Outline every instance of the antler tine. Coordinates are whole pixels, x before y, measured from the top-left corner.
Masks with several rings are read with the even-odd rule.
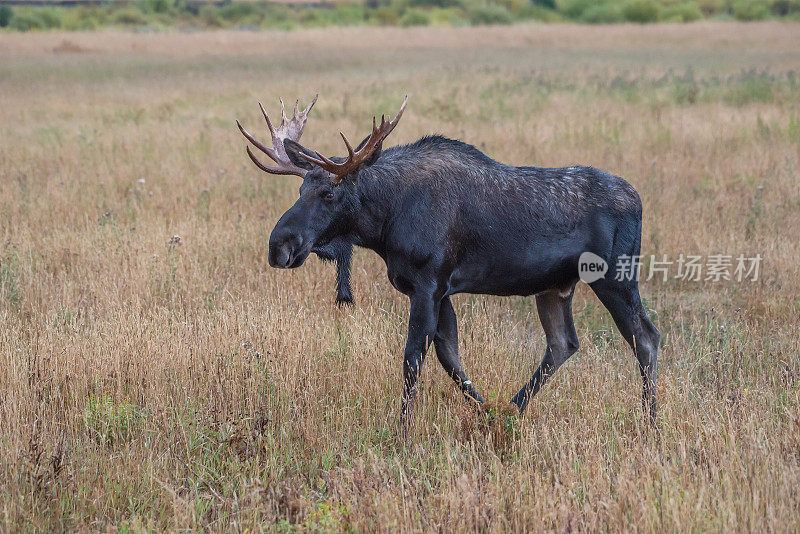
[[[343,133],[344,132],[339,132],[348,151],[348,158],[353,158],[355,157],[355,153],[352,147]]]
[[[258,102],[260,108],[264,117],[271,135],[272,136],[274,137],[275,133],[275,131],[266,111],[262,103]]]
[[[318,98],[318,93],[312,100],[308,106],[303,110],[298,109],[295,113],[295,120],[302,122],[306,121],[309,113],[316,103]]]
[[[307,107],[303,112],[304,115],[308,115],[308,114],[314,106],[317,101],[319,95],[317,94],[316,94],[309,105]]]
[[[404,100],[398,112],[390,123],[392,129],[396,126],[403,114],[407,103],[408,101],[408,95],[405,95]]]
[[[284,103],[281,97],[279,99],[281,106],[281,111],[282,119],[281,126],[288,122],[288,118],[286,114]]]
[[[237,119],[236,121],[237,125],[241,132],[251,143],[277,163],[279,163],[276,157],[277,157],[274,150],[267,147],[254,138],[241,124]],[[270,127],[271,130],[271,124]]]
[[[278,167],[270,167],[259,161],[248,146],[247,152],[251,160],[262,170],[271,174],[291,174],[303,177],[308,171],[292,163],[287,154],[283,142],[288,139],[297,142],[302,135],[308,115],[319,97],[317,93],[306,109],[301,112],[299,108],[299,99],[296,100],[291,120],[287,117],[284,102],[280,98],[281,108],[281,123],[276,129],[263,106],[259,101],[259,106],[269,129],[273,147],[269,148],[254,138],[241,124],[237,119],[236,123],[241,132],[250,143],[263,152],[276,163]]]
[[[249,146],[247,146],[246,151],[248,155],[255,165],[261,170],[270,174],[278,175],[293,174],[301,177],[305,175],[300,173],[303,169],[296,171],[288,169],[281,167],[271,167],[267,166],[260,162],[252,152]]]
[[[394,120],[387,122],[385,114],[381,116],[381,124],[377,125],[377,118],[373,115],[373,125],[371,134],[360,150],[354,151],[351,145],[342,132],[340,134],[348,151],[348,155],[345,161],[341,163],[334,162],[317,152],[318,159],[306,154],[300,154],[304,159],[322,168],[332,174],[331,182],[335,184],[341,183],[346,175],[354,171],[376,151],[383,141],[392,131],[399,121],[402,115],[408,100],[407,94]]]
[[[315,151],[317,158],[301,152],[299,155],[308,161],[321,167],[327,170],[330,168],[335,168],[341,165],[334,162],[323,155],[319,152]]]
[[[289,120],[284,114],[279,131],[282,137],[287,137],[296,141],[299,139],[303,132],[307,119],[309,113],[313,107],[317,100],[318,95],[317,94],[305,110],[300,111],[299,106],[299,99],[295,104],[293,116]]]

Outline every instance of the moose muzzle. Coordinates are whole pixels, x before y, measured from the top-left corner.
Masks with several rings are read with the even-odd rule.
[[[309,255],[310,249],[306,245],[302,236],[276,227],[271,234],[269,242],[268,259],[270,267],[283,268],[293,268],[301,266]]]
[[[304,261],[307,254],[302,251],[303,240],[301,236],[297,234],[291,234],[284,232],[277,232],[277,228],[272,234],[269,241],[268,261],[271,267],[282,268],[290,268],[299,267]]]

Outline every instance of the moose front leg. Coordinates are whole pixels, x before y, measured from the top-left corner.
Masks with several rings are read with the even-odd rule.
[[[403,434],[408,430],[409,417],[417,390],[417,383],[422,367],[425,355],[435,336],[439,309],[439,303],[429,294],[423,295],[416,293],[410,297],[410,312],[408,334],[404,355],[403,374],[404,384],[401,408],[401,422]]]
[[[467,399],[482,405],[485,401],[478,392],[463,370],[458,351],[458,341],[457,318],[449,297],[445,297],[441,301],[437,327],[434,343],[437,356],[446,373],[451,377]]]

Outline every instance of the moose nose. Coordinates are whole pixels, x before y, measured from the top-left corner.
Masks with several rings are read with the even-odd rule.
[[[291,250],[288,243],[284,243],[278,246],[270,246],[268,256],[269,266],[277,268],[287,268],[290,262],[291,256]]]
[[[271,267],[282,268],[287,268],[292,264],[297,252],[302,244],[302,237],[289,235],[282,238],[275,239],[276,236],[270,239],[268,255],[268,262]]]

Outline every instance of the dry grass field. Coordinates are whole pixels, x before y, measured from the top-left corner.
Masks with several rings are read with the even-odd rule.
[[[184,34],[0,34],[0,526],[1,530],[484,531],[799,531],[800,527],[800,249],[800,24],[700,23],[663,26],[531,26],[409,29],[353,28],[281,33],[228,32]],[[393,113],[407,92],[411,102],[392,142],[408,142],[433,131],[466,140],[503,162],[549,166],[591,164],[627,178],[638,190],[645,206],[643,253],[676,259],[680,254],[763,255],[759,280],[708,282],[650,280],[641,291],[661,333],[658,433],[648,432],[640,406],[640,381],[632,355],[594,295],[581,283],[573,307],[582,348],[532,402],[518,432],[507,443],[484,431],[430,353],[407,441],[398,439],[397,422],[408,302],[389,285],[378,256],[362,249],[353,260],[354,309],[334,306],[334,269],[312,257],[299,271],[269,269],[265,249],[272,226],[297,197],[298,178],[265,176],[249,163],[234,118],[263,133],[257,99],[275,114],[278,97],[307,99],[321,94],[304,135],[305,143],[327,153],[341,152],[340,128],[352,139],[366,134],[372,113]],[[537,365],[545,346],[533,299],[456,296],[462,358],[473,382],[491,399],[509,399]]]

